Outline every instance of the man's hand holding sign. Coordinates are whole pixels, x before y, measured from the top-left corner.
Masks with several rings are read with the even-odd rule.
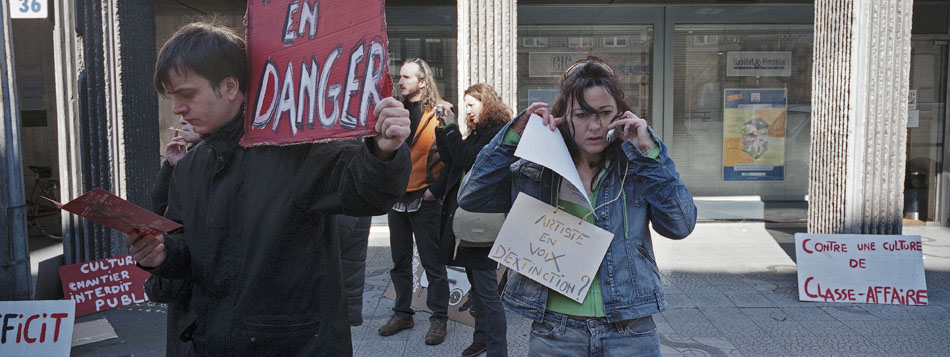
[[[377,134],[375,138],[376,147],[380,152],[374,153],[379,158],[383,160],[387,160],[392,157],[393,153],[404,143],[410,132],[410,128],[409,111],[405,109],[401,102],[391,97],[387,97],[378,103],[374,111],[374,116],[378,119],[375,128]]]

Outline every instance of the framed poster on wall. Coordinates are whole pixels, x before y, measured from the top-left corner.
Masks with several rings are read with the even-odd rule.
[[[723,142],[723,181],[784,181],[785,155],[785,137],[787,102],[787,90],[783,88],[777,89],[724,89]]]

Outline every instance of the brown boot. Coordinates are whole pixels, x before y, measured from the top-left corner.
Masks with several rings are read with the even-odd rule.
[[[385,336],[390,336],[395,334],[403,330],[408,329],[413,327],[414,323],[413,318],[409,317],[410,318],[401,317],[394,315],[384,325],[380,327],[378,331],[380,335]]]
[[[474,357],[479,355],[487,350],[486,344],[477,342],[474,342],[464,350],[461,355],[463,357]]]
[[[445,340],[446,334],[446,322],[441,320],[431,320],[430,328],[425,336],[425,343],[428,345],[436,345],[441,344]]]

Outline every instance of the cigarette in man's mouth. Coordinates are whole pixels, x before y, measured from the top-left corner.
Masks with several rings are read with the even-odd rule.
[[[172,127],[170,127],[166,129],[171,130],[178,132],[183,132],[181,133],[185,132],[184,130]]]

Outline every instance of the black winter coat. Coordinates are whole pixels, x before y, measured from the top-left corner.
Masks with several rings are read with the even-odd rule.
[[[166,356],[187,356],[190,352],[192,347],[190,333],[184,333],[195,321],[195,312],[190,306],[190,298],[192,287],[190,281],[183,279],[168,279],[153,275],[148,278],[144,284],[145,291],[151,301],[167,304],[166,348]],[[168,188],[174,168],[166,160],[162,165],[158,176],[150,192],[152,203],[151,211],[162,216],[167,208],[168,194]]]
[[[473,165],[478,154],[503,127],[503,125],[492,127],[474,129],[468,137],[462,138],[458,126],[450,125],[443,128],[436,128],[436,143],[442,159],[446,166],[440,179],[433,183],[433,188],[441,185],[450,186],[443,205],[442,224],[442,229],[440,241],[440,251],[443,255],[447,265],[460,266],[472,269],[494,270],[497,266],[496,262],[487,257],[491,247],[470,247],[460,246],[455,250],[455,237],[453,229],[454,212],[458,208],[457,195],[461,178]]]
[[[241,114],[207,137],[177,164],[170,184],[167,217],[183,224],[183,229],[166,236],[166,258],[162,265],[151,270],[153,274],[170,278],[187,278],[193,282],[192,305],[198,314],[194,334],[194,352],[200,355],[351,355],[351,338],[347,320],[340,263],[340,247],[334,214],[365,216],[385,214],[405,189],[410,175],[410,159],[407,147],[403,145],[392,160],[383,162],[371,154],[372,141],[242,148],[238,143],[243,133],[243,121]]]

